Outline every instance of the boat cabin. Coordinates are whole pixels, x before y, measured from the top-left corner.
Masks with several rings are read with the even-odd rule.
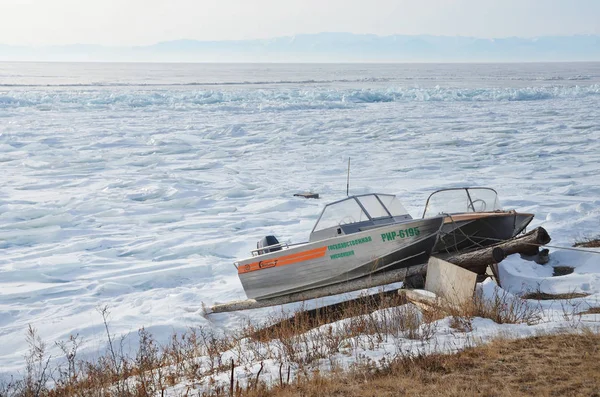
[[[481,212],[492,212],[502,210],[497,193],[494,189],[482,187],[470,187],[466,188],[452,188],[439,190],[433,193],[428,197],[423,215],[423,219],[441,214],[449,214]]]
[[[309,242],[355,233],[388,224],[401,222],[412,219],[396,196],[388,194],[371,193],[360,195],[350,196],[344,199],[326,205],[319,217],[310,235]]]

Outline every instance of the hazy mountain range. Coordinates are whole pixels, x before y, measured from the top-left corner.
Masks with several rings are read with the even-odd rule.
[[[214,41],[178,40],[163,42],[148,46],[114,47],[81,44],[60,46],[33,47],[0,45],[0,61],[143,61],[200,62],[373,62],[403,61],[407,62],[516,61],[600,61],[600,35],[550,36],[535,38],[520,38],[516,37],[493,39],[420,35],[416,36],[399,35],[385,36],[345,33],[319,33],[260,40]]]

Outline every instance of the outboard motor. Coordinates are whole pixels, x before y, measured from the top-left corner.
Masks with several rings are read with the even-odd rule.
[[[261,249],[261,248],[279,244],[279,243],[278,239],[274,236],[270,235],[263,238],[257,242],[257,249]],[[268,248],[258,251],[258,254],[261,255],[267,253],[278,251],[282,249],[280,245],[276,247]]]

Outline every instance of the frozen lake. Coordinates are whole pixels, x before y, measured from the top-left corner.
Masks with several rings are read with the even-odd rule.
[[[414,218],[421,216],[427,195],[438,188],[470,185],[495,187],[504,206],[537,214],[531,226],[543,225],[551,234],[554,244],[570,246],[576,239],[600,235],[600,63],[542,64],[386,64],[382,65],[196,64],[72,64],[0,63],[0,352],[0,373],[22,370],[27,324],[34,325],[49,344],[79,332],[93,349],[103,345],[103,323],[96,307],[110,306],[112,332],[135,334],[141,326],[164,338],[173,331],[204,324],[223,329],[242,323],[249,316],[259,319],[268,309],[245,313],[216,315],[211,323],[200,315],[201,305],[246,298],[232,262],[247,255],[261,237],[273,233],[283,241],[305,241],[324,203],[345,197],[347,158],[352,158],[350,193],[380,192],[397,194]],[[293,198],[293,192],[318,191],[322,200]]]

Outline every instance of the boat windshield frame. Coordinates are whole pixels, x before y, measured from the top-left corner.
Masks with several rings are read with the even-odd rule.
[[[366,215],[366,219],[362,219],[357,221],[348,222],[348,224],[365,222],[383,219],[393,219],[400,216],[410,215],[399,200],[396,195],[381,193],[366,193],[368,194],[353,195],[337,201],[326,204],[319,216],[312,229],[311,234],[320,231],[328,229],[332,227],[340,225],[340,223],[333,225],[327,225],[324,227],[317,229],[318,226],[327,210],[341,203],[353,200],[360,208],[362,214]],[[382,216],[372,216],[361,201],[361,197],[375,197],[380,206],[385,210],[386,214]],[[395,200],[400,204],[402,213],[392,214],[392,210],[385,205],[379,196],[390,197]]]
[[[468,201],[467,204],[467,211],[462,212],[491,212],[489,211],[475,211],[475,203],[479,200],[477,199],[473,200],[471,196],[470,191],[481,190],[485,190],[493,192],[495,196],[495,203],[493,204],[498,204],[498,208],[494,208],[490,211],[496,211],[501,210],[497,192],[495,189],[487,187],[479,187],[464,187],[452,188],[440,189],[435,191],[428,196],[423,213],[422,219],[426,217],[429,207],[431,198],[435,195],[442,192],[451,191],[457,191],[464,190]],[[438,214],[429,214],[430,217],[440,215]]]

